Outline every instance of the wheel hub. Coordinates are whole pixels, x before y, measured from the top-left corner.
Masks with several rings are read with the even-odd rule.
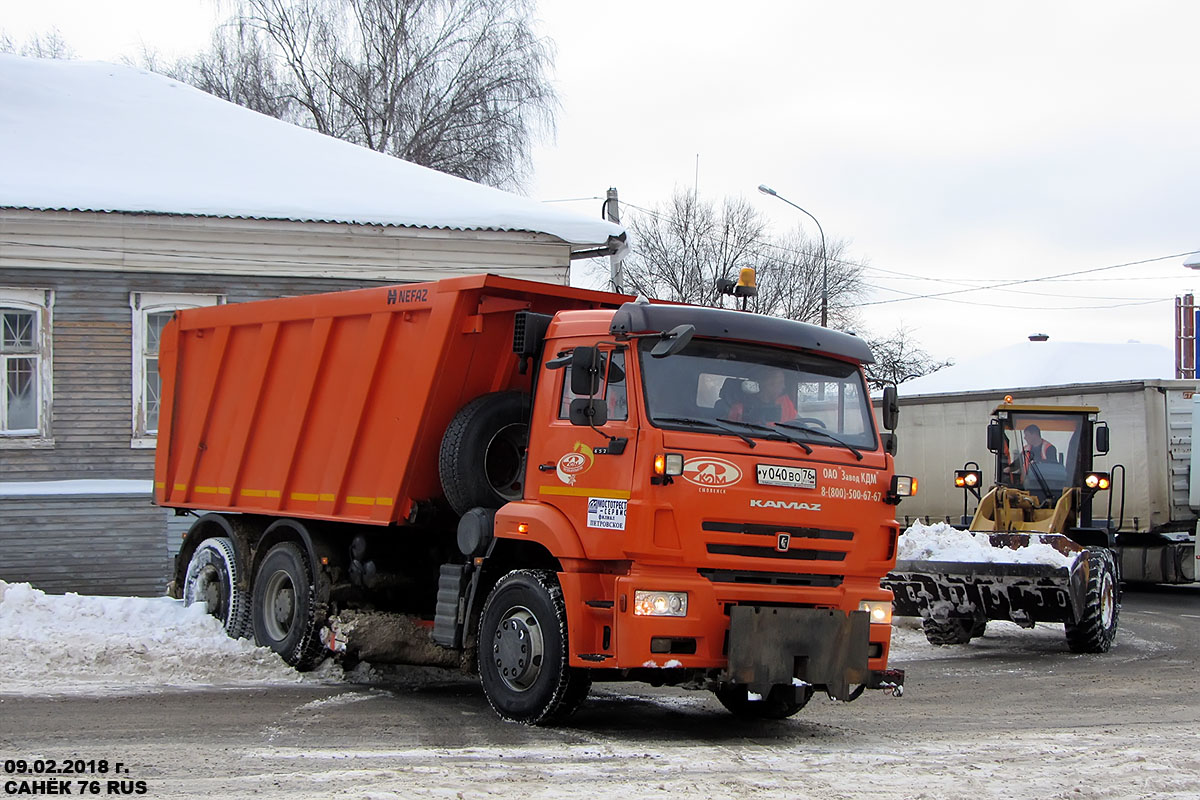
[[[534,683],[540,673],[544,652],[541,630],[535,617],[526,608],[514,608],[505,615],[497,629],[493,646],[493,659],[501,680],[510,688],[517,691],[524,691]]]
[[[206,609],[209,614],[222,619],[226,610],[222,591],[223,587],[222,577],[214,566],[208,565],[202,571],[197,579],[197,586],[196,599],[205,603]]]
[[[1102,623],[1106,629],[1113,627],[1116,607],[1115,598],[1115,588],[1114,581],[1111,575],[1105,574],[1101,580],[1100,591],[1100,611]]]
[[[280,571],[270,577],[265,592],[265,599],[268,612],[264,621],[268,632],[272,639],[279,641],[286,639],[293,625],[296,605],[295,587],[286,572]]]

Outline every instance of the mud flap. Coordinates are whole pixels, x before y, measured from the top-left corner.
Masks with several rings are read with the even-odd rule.
[[[795,678],[822,689],[838,700],[852,700],[851,686],[868,683],[869,616],[866,612],[856,611],[848,614],[842,610],[738,605],[730,610],[729,681],[746,685],[750,691],[766,696],[774,685],[792,686]]]

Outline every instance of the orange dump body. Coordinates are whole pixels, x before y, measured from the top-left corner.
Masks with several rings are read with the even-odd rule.
[[[439,496],[438,451],[441,438],[454,413],[470,399],[492,391],[530,388],[530,375],[521,375],[512,345],[515,311],[526,310],[549,314],[568,309],[615,308],[630,298],[619,295],[489,276],[474,277],[181,311],[162,335],[159,366],[163,393],[155,477],[155,501],[163,506],[382,524],[406,521],[415,501]]]

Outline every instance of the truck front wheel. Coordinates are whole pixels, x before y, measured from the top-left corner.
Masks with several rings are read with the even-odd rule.
[[[813,691],[811,686],[798,687],[782,686],[773,687],[770,693],[764,698],[752,699],[745,685],[735,684],[724,684],[714,690],[715,696],[727,710],[737,717],[745,719],[764,719],[779,720],[787,718],[799,712],[811,699]]]
[[[1086,553],[1088,572],[1082,617],[1078,621],[1066,623],[1065,628],[1069,649],[1076,653],[1107,653],[1115,637],[1118,624],[1119,601],[1117,572],[1112,552],[1103,548],[1089,547]]]
[[[290,542],[283,542],[270,549],[258,568],[253,588],[252,617],[256,642],[275,651],[289,664],[302,671],[313,668],[320,660],[322,654],[319,632],[321,622],[315,587],[307,560],[299,546]]]
[[[205,604],[208,613],[220,621],[229,636],[236,639],[248,636],[250,632],[250,598],[241,584],[242,567],[237,557],[233,541],[225,537],[214,537],[202,541],[196,548],[189,561],[183,584],[182,595],[185,605],[201,602]]]
[[[479,668],[482,687],[493,709],[504,719],[532,725],[544,725],[559,721],[574,712],[586,697],[590,684],[588,671],[569,667],[567,619],[560,586],[554,573],[542,570],[516,570],[504,576],[490,593],[482,613],[479,638]]]

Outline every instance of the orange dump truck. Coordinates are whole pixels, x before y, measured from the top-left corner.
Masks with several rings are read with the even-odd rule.
[[[180,311],[166,329],[160,345],[161,417],[155,475],[156,503],[196,516],[178,555],[173,593],[206,605],[233,636],[251,636],[303,670],[335,651],[345,657],[477,669],[487,697],[500,716],[527,723],[549,723],[576,710],[594,680],[634,680],[712,690],[733,714],[780,719],[801,709],[816,689],[849,701],[869,687],[900,692],[904,674],[887,668],[892,594],[879,583],[895,562],[898,527],[892,510],[911,482],[893,474],[894,435],[877,431],[861,366],[871,353],[857,338],[809,325],[734,311],[632,301],[626,296],[486,276]],[[882,416],[894,428],[894,393],[889,393]]]

